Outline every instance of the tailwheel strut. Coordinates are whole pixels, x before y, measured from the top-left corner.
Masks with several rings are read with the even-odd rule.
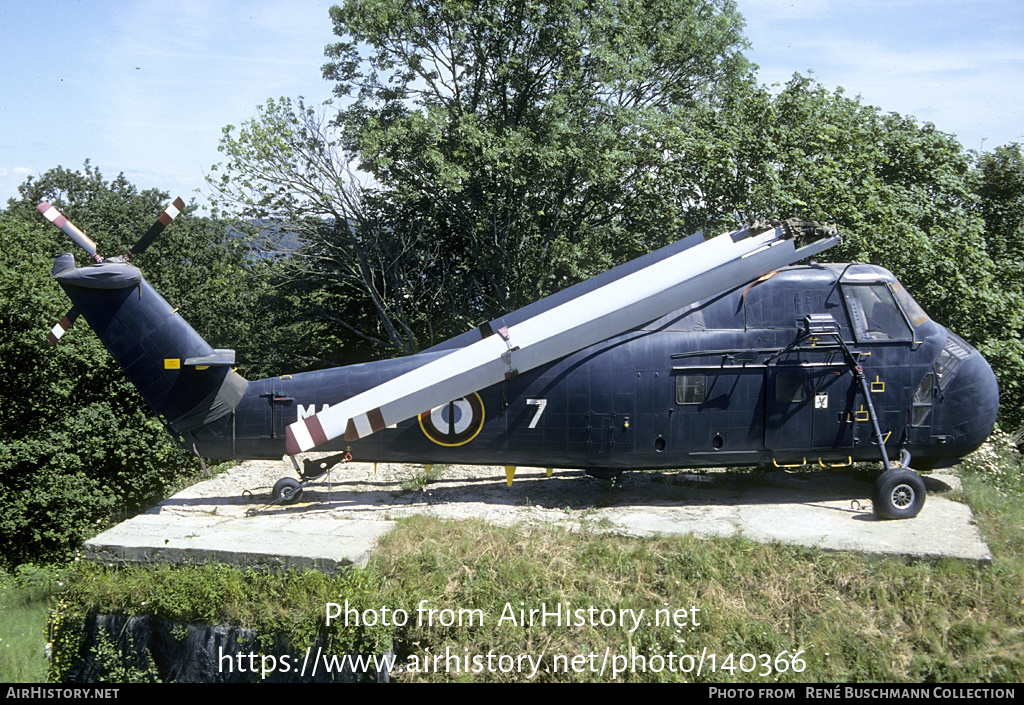
[[[306,488],[327,476],[336,465],[352,461],[352,454],[347,450],[342,453],[315,459],[304,459],[301,468],[295,456],[291,455],[289,457],[300,479],[288,477],[283,477],[276,482],[271,492],[271,500],[263,508],[267,508],[277,505],[291,505],[300,501]],[[246,513],[250,515],[258,513],[259,509],[251,509]]]

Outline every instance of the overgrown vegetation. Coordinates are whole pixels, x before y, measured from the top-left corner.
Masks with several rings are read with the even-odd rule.
[[[376,12],[391,0],[352,0],[331,13],[339,41],[328,48],[327,78],[353,100],[343,109],[274,101],[238,131],[228,127],[222,143],[225,161],[213,174],[213,185],[232,218],[257,219],[278,245],[285,232],[302,238],[270,258],[219,214],[200,218],[191,207],[137,262],[151,282],[213,346],[235,348],[243,376],[257,378],[416,350],[701,228],[714,233],[741,218],[801,217],[838,223],[847,239],[834,258],[867,260],[892,269],[930,314],[982,350],[999,377],[1002,425],[1014,429],[1024,421],[1024,268],[1024,161],[1018,144],[975,155],[936,127],[875,108],[798,76],[781,88],[760,87],[743,55],[742,19],[730,0],[594,3],[586,14],[567,1],[532,7],[495,0],[472,12],[456,2],[424,3],[416,13]],[[49,276],[52,254],[75,248],[34,209],[47,199],[98,242],[104,255],[124,252],[162,209],[169,194],[136,188],[122,175],[108,181],[87,163],[80,172],[59,167],[26,182],[0,215],[0,235],[13,253],[0,275],[0,378],[6,393],[0,409],[0,566],[65,559],[90,534],[151,504],[198,470],[197,461],[172,443],[94,335],[74,329],[52,350],[42,341],[69,304]],[[451,56],[458,74],[419,64],[425,56]],[[370,180],[349,173],[355,163]]]
[[[450,466],[443,464],[434,464],[430,465],[424,465],[422,471],[418,472],[401,483],[401,488],[406,491],[420,490],[421,492],[427,486],[441,479],[445,471]]]
[[[0,570],[0,680],[10,683],[19,682],[45,682],[49,665],[46,652],[46,632],[49,610],[54,602],[54,595],[62,589],[63,583],[58,571],[42,568],[29,564],[23,564],[12,574]]]
[[[347,601],[360,613],[405,610],[408,623],[384,629],[350,625],[334,637],[339,654],[356,644],[367,653],[391,643],[400,669],[391,676],[400,681],[494,680],[609,681],[616,663],[623,681],[780,682],[1019,682],[1024,676],[1024,476],[1018,451],[1000,435],[963,465],[965,495],[995,556],[991,566],[954,559],[918,561],[720,538],[682,537],[640,539],[609,535],[593,527],[574,532],[543,527],[499,527],[480,521],[444,521],[424,516],[405,520],[379,544],[367,568],[332,577],[317,572],[259,573],[214,564],[198,568],[110,568],[80,564],[61,599],[62,615],[89,612],[158,614],[183,622],[222,622],[255,628],[266,636],[280,630],[301,646],[324,631],[325,605]],[[574,610],[574,625],[529,623],[530,610]],[[622,609],[645,612],[638,627],[616,615]],[[532,661],[497,661],[502,656],[531,656]],[[706,659],[699,675],[694,667],[702,653]],[[451,654],[470,661],[444,661]]]
[[[51,276],[53,254],[75,250],[74,244],[40,218],[34,204],[46,200],[53,203],[97,241],[103,255],[123,254],[164,208],[168,195],[157,191],[139,191],[121,175],[109,182],[87,164],[81,173],[58,168],[22,185],[22,198],[0,212],[0,234],[13,254],[0,272],[0,382],[6,391],[0,410],[0,566],[10,569],[23,562],[64,562],[86,538],[160,501],[169,490],[200,478],[199,463],[173,440],[83,320],[52,348],[46,344],[46,335],[70,305]],[[187,213],[139,261],[151,282],[218,346],[251,339],[259,318],[252,313],[260,292],[258,267],[229,236],[226,224]]]
[[[3,626],[0,630],[0,678],[10,681],[41,679],[47,665],[43,655],[46,615],[59,589],[58,615],[65,622],[83,619],[86,613],[159,615],[183,623],[227,623],[256,629],[268,649],[274,634],[285,634],[299,647],[330,631],[332,648],[381,653],[391,643],[397,662],[414,668],[390,674],[397,680],[518,680],[528,676],[515,669],[460,673],[452,665],[437,672],[422,670],[436,656],[528,655],[541,661],[534,680],[607,680],[590,655],[645,656],[618,680],[786,681],[1019,681],[1024,674],[1024,477],[1019,451],[1002,432],[961,465],[965,494],[995,559],[986,567],[955,559],[927,562],[728,539],[689,537],[638,539],[606,535],[595,526],[576,533],[537,527],[502,528],[479,522],[446,522],[422,517],[404,522],[380,543],[368,568],[331,577],[318,572],[260,573],[215,564],[197,568],[108,568],[80,563],[68,574],[26,567],[0,580]],[[522,626],[520,610],[557,609],[668,611],[677,622],[668,626],[569,626]],[[400,628],[325,626],[326,605],[348,601],[359,613],[407,610],[408,624]],[[690,665],[680,655],[716,654],[717,671],[679,672]],[[54,667],[67,664],[75,643],[59,645]],[[742,654],[771,654],[772,669],[755,662]],[[124,665],[110,658],[112,681]]]

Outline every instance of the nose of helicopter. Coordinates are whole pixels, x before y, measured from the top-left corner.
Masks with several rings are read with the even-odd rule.
[[[988,438],[994,427],[999,408],[999,392],[996,378],[989,364],[979,352],[974,352],[960,365],[944,394],[947,416],[954,442],[964,455],[976,449]]]

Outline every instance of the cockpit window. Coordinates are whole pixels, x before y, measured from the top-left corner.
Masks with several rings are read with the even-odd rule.
[[[915,392],[912,401],[912,418],[911,422],[912,426],[918,427],[922,426],[927,418],[932,406],[933,384],[933,373],[928,373],[923,378]]]
[[[886,284],[882,283],[872,284],[843,284],[843,293],[856,339],[860,342],[869,342],[910,341],[913,337],[912,331],[896,302],[892,292]]]
[[[939,354],[935,366],[940,389],[945,389],[956,370],[965,359],[971,355],[971,349],[964,341],[953,334],[949,333],[945,347]]]
[[[892,282],[890,286],[900,304],[910,320],[913,326],[917,327],[928,321],[929,317],[916,301],[899,282]]]

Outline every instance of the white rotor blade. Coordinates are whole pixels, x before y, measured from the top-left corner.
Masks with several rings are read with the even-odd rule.
[[[467,346],[286,427],[286,448],[289,455],[303,452],[343,435],[350,442],[523,372],[555,360],[699,301],[812,255],[838,242],[838,237],[823,239],[799,250],[781,226],[755,235],[745,231],[730,232],[674,255]]]
[[[53,206],[47,202],[43,202],[37,205],[37,209],[44,217],[70,237],[99,263],[102,259],[97,252],[97,247],[95,243],[64,216]]]

